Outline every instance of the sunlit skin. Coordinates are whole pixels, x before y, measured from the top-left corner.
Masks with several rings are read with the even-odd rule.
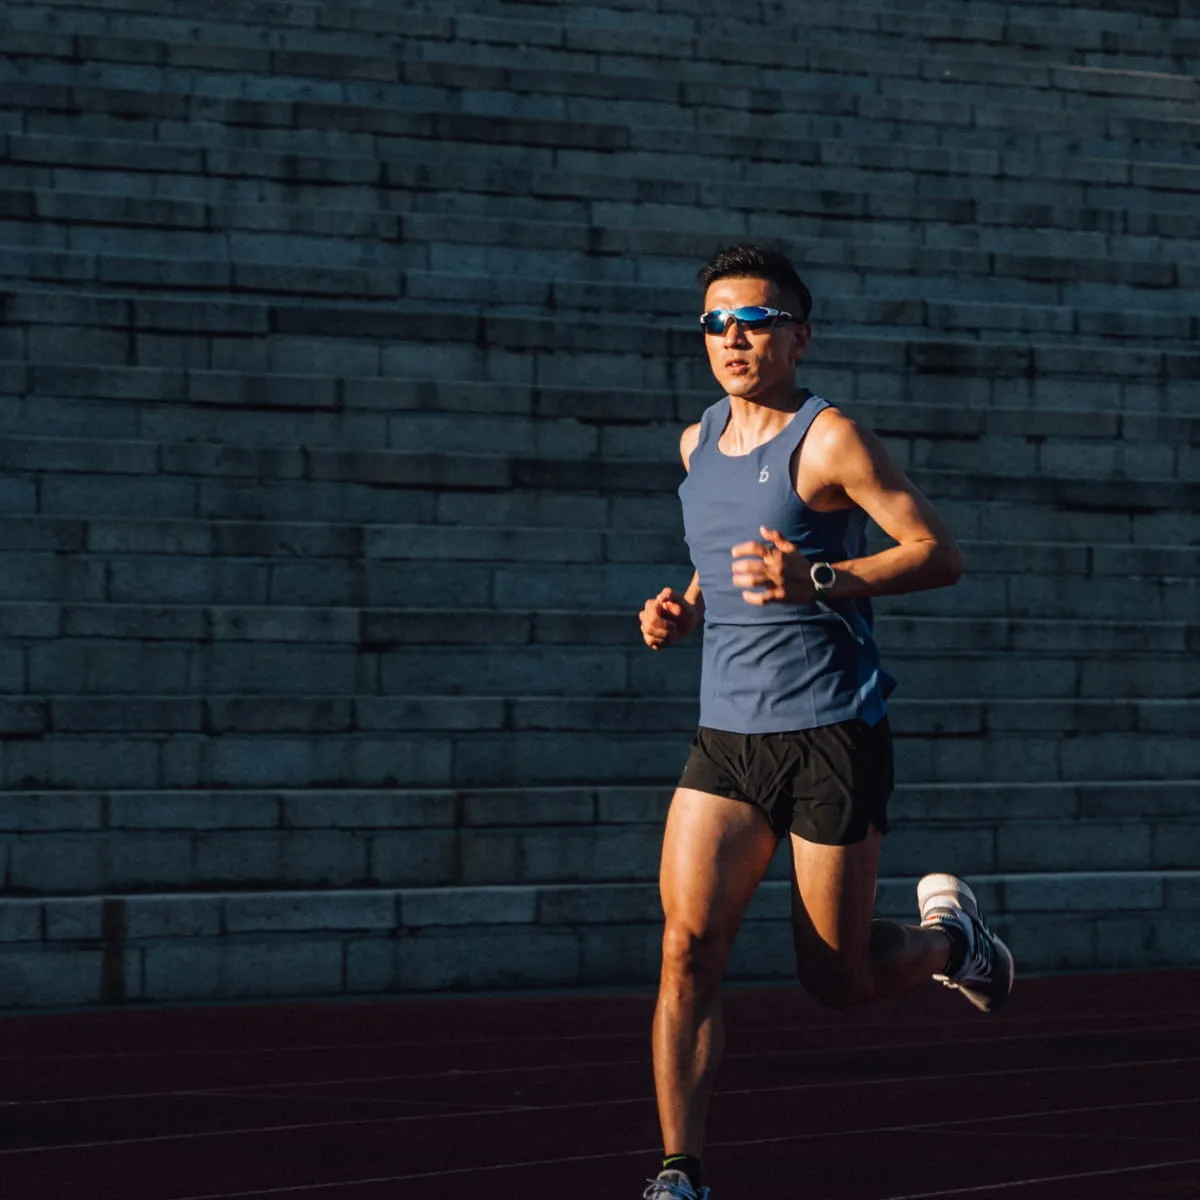
[[[839,575],[830,599],[848,599],[902,593],[950,585],[962,574],[962,558],[949,530],[930,502],[916,489],[876,435],[834,408],[819,413],[792,465],[795,492],[807,507],[822,512],[858,506],[897,544],[867,558],[832,564]],[[794,375],[811,342],[811,326],[790,323],[761,330],[745,330],[733,322],[722,335],[703,335],[713,375],[730,397],[730,419],[717,444],[723,454],[743,455],[779,434],[804,401]],[[731,547],[732,581],[749,605],[810,603],[814,597],[809,562],[779,531],[759,526],[758,535]],[[695,575],[684,593],[668,587],[646,602],[640,615],[643,639],[655,651],[685,638],[704,616],[701,583]],[[770,280],[733,278],[715,281],[706,291],[703,310],[761,305],[792,311]],[[686,469],[699,438],[699,424],[688,427],[681,436],[680,453]]]
[[[749,804],[678,787],[669,810],[660,866],[660,892],[664,914],[663,959],[653,1036],[655,1080],[664,1147],[670,1152],[702,1156],[708,1103],[724,1043],[720,994],[725,964],[743,914],[775,852],[775,834]],[[793,936],[799,980],[807,990],[827,1004],[845,1007],[905,992],[945,968],[949,947],[943,931],[872,920],[882,834],[873,827],[864,841],[846,846],[817,845],[790,834],[793,869]],[[868,557],[833,563],[837,578],[830,601],[910,592],[952,584],[963,570],[960,553],[946,525],[873,433],[831,407],[818,414],[790,464],[795,495],[810,509],[825,512],[859,506],[896,544]],[[733,324],[720,335],[703,336],[714,379],[730,398],[730,418],[717,443],[721,454],[745,455],[781,432],[804,402],[794,376],[811,342],[810,326],[795,323],[749,331]],[[762,526],[731,549],[731,581],[748,605],[810,603],[814,598],[809,561],[778,531]],[[666,587],[646,602],[639,616],[644,643],[655,651],[682,640],[703,620],[705,605],[700,580],[695,574],[685,592]],[[757,305],[795,311],[770,282],[752,277],[714,281],[704,296],[704,311]],[[680,452],[685,470],[698,443],[700,425],[691,425],[681,435]]]

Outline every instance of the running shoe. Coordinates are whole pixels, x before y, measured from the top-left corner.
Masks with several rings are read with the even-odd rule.
[[[685,1173],[674,1170],[663,1170],[654,1180],[647,1180],[648,1186],[643,1194],[643,1200],[709,1200],[711,1190],[707,1187],[697,1190]]]
[[[974,894],[964,881],[950,874],[929,874],[918,883],[918,897],[922,926],[954,923],[964,933],[967,943],[967,954],[961,967],[952,974],[938,974],[933,977],[948,987],[960,990],[972,1005],[981,1011],[991,1013],[1002,1007],[1012,988],[1015,974],[1013,956],[1003,941],[989,930]]]

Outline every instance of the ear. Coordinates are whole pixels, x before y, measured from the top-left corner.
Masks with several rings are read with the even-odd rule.
[[[812,326],[806,323],[795,327],[794,336],[791,352],[792,360],[797,363],[805,356],[811,340],[812,332]]]

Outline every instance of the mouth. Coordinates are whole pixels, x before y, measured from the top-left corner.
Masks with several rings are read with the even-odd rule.
[[[747,360],[741,359],[732,359],[727,361],[724,365],[725,370],[732,374],[745,374],[749,369],[750,364]]]

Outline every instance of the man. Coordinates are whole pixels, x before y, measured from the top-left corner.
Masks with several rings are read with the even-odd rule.
[[[677,643],[704,619],[700,725],[667,817],[659,883],[665,917],[661,981],[653,1029],[654,1070],[665,1155],[661,1171],[644,1193],[645,1200],[707,1200],[701,1159],[707,1107],[723,1045],[720,988],[724,967],[743,914],[782,837],[789,836],[793,863],[793,934],[799,980],[827,1005],[847,1006],[900,994],[932,976],[961,991],[983,1012],[1000,1008],[1013,984],[1013,956],[984,924],[971,889],[953,875],[928,875],[918,884],[919,926],[872,920],[880,849],[892,779],[892,749],[884,702],[894,682],[882,671],[871,629],[870,598],[952,585],[962,573],[961,555],[945,524],[875,436],[822,399],[796,387],[795,372],[810,343],[810,294],[786,256],[758,246],[736,246],[720,252],[698,274],[704,293],[703,334],[712,372],[727,394],[682,434],[680,449],[687,476],[679,490],[694,575],[684,594],[665,587],[639,614],[644,642],[655,650]],[[898,544],[864,558],[868,517]]]

